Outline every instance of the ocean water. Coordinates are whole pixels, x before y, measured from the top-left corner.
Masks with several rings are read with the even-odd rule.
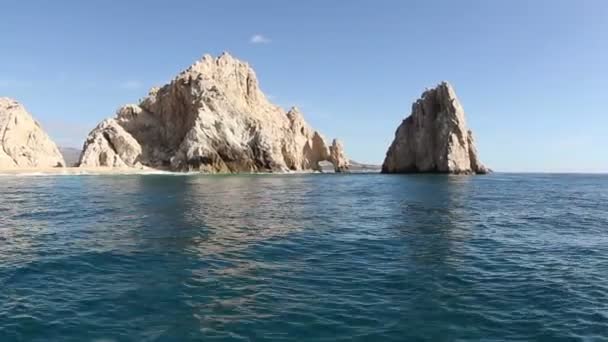
[[[306,174],[298,175],[180,176],[163,175],[0,177],[0,341],[358,341],[477,340],[598,341],[608,339],[608,175],[582,175],[497,174],[476,177],[440,175]]]

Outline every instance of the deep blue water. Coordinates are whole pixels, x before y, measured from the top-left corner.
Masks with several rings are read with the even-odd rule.
[[[600,340],[608,338],[608,175],[570,175],[496,174],[487,176],[351,175],[135,176],[108,176],[0,177],[0,341],[353,341],[478,340]]]

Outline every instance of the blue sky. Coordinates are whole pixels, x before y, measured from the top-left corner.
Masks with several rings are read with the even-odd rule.
[[[254,66],[262,87],[275,103],[285,106],[298,105],[309,122],[326,136],[342,139],[352,159],[380,164],[400,122],[410,112],[411,104],[425,88],[447,79],[455,86],[477,140],[482,160],[492,168],[503,171],[608,171],[608,0],[427,1],[277,1],[44,1],[4,0],[0,2],[0,95],[20,99],[60,145],[80,147],[85,136],[101,119],[112,116],[119,105],[137,102],[151,86],[162,85],[205,53],[218,54],[225,50]]]

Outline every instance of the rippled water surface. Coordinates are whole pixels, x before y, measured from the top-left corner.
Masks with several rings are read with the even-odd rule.
[[[245,340],[322,341],[492,340],[601,340],[608,337],[608,175],[495,175],[474,177],[371,175],[331,175],[170,176],[166,175],[110,176],[0,177],[0,341],[134,341]]]

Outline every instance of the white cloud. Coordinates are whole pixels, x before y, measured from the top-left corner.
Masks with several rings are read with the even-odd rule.
[[[250,39],[250,43],[253,44],[268,44],[272,41],[269,38],[261,34],[254,34]]]
[[[130,81],[126,81],[120,84],[120,87],[124,89],[138,89],[142,87],[142,86],[141,82],[134,80],[128,80]]]

